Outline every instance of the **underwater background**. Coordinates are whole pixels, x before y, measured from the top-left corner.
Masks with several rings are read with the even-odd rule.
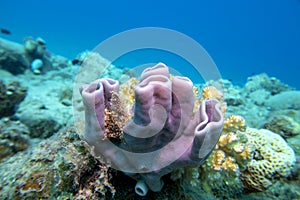
[[[298,80],[300,64],[300,55],[299,51],[300,41],[300,2],[296,0],[283,1],[279,0],[251,1],[224,1],[220,0],[208,1],[139,1],[135,0],[127,1],[63,1],[14,0],[12,1],[1,1],[0,26],[13,32],[7,38],[22,43],[24,36],[41,37],[47,41],[49,50],[72,60],[80,51],[91,50],[102,41],[113,35],[126,30],[141,27],[162,27],[176,30],[193,38],[205,48],[215,62],[224,78],[230,79],[239,84],[243,84],[249,76],[263,72],[275,77],[296,88],[300,89],[300,84]],[[128,57],[118,64],[128,66],[135,65],[137,61],[133,61],[132,57]],[[146,56],[140,54],[134,58],[144,61]],[[182,70],[183,66],[176,66],[166,63],[174,68]],[[185,72],[189,77],[193,79],[193,73]]]
[[[258,199],[300,199],[300,36],[300,0],[229,1],[216,0],[208,1],[103,1],[13,0],[0,2],[0,199],[74,199],[78,200],[101,199],[195,199]],[[139,49],[122,55],[114,60],[108,60],[105,53],[94,49],[101,42],[124,31],[146,27],[160,27],[175,30],[190,37],[203,46],[216,65],[221,77],[213,80],[203,79],[184,56],[153,48]],[[182,141],[175,136],[179,130],[179,136],[185,135],[190,138],[192,143],[178,143],[174,149],[162,149],[174,140]],[[122,151],[113,152],[112,146],[105,146],[107,141],[123,150],[145,155],[139,159],[133,159]],[[147,167],[160,166],[172,159],[168,166],[143,174]],[[147,155],[155,151],[164,152],[157,157],[150,157],[151,165],[144,166],[142,162],[149,163]],[[122,166],[134,166],[139,169],[133,173],[123,173]],[[166,117],[160,110],[151,110],[154,103],[165,106]],[[148,113],[155,126],[135,126],[137,122],[147,125]],[[122,49],[130,40],[124,42],[111,48],[115,50]],[[186,44],[175,38],[175,46],[184,48]],[[142,72],[140,65],[149,64],[156,65]],[[218,74],[214,68],[209,68],[202,73]],[[154,129],[157,133],[146,138]],[[192,80],[174,76],[179,74]],[[173,154],[182,155],[173,160]],[[131,132],[136,133],[136,137],[131,137]],[[179,119],[180,128],[176,128]]]

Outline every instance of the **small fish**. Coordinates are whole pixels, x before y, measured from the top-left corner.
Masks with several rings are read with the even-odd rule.
[[[3,28],[1,28],[1,33],[9,35],[12,33],[8,30]]]
[[[72,64],[75,65],[79,65],[83,62],[82,61],[78,59],[74,59],[73,61],[72,59]]]

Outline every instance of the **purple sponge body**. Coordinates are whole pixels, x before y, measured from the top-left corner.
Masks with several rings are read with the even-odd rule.
[[[141,76],[141,80],[139,84],[135,89],[135,97],[134,116],[124,128],[124,141],[118,146],[114,144],[104,136],[105,131],[104,124],[104,108],[109,105],[111,97],[111,92],[118,92],[119,88],[119,82],[111,79],[100,79],[93,82],[87,86],[81,89],[81,93],[85,109],[85,139],[92,148],[95,155],[110,164],[110,166],[122,171],[138,181],[143,180],[149,188],[154,191],[160,191],[163,185],[161,178],[164,175],[176,169],[188,166],[200,166],[210,154],[219,139],[223,126],[223,114],[221,111],[221,104],[215,99],[203,100],[198,110],[194,113],[194,101],[193,84],[188,78],[175,76],[171,77],[167,68],[164,64],[160,63],[153,67],[145,69]]]

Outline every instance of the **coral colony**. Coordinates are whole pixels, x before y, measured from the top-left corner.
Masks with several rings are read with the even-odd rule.
[[[137,180],[137,184],[135,188],[136,193],[142,196],[146,195],[148,188],[154,191],[159,191],[163,188],[162,176],[176,169],[188,166],[199,166],[209,156],[219,139],[223,126],[223,114],[221,110],[221,103],[216,99],[210,98],[195,102],[193,83],[189,79],[184,77],[170,76],[168,69],[162,62],[153,67],[145,69],[141,75],[141,80],[135,87],[134,92],[120,91],[129,88],[125,86],[120,87],[118,81],[110,79],[100,79],[81,89],[85,110],[85,139],[93,149],[96,156],[104,158],[108,162],[115,168],[125,172],[128,175]],[[122,105],[123,94],[129,93],[133,96],[125,97],[134,99],[133,112],[127,113],[128,108]],[[109,142],[110,138],[113,143]]]

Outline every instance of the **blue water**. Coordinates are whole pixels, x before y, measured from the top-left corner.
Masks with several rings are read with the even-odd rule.
[[[9,0],[0,2],[0,27],[8,29],[13,33],[7,36],[2,34],[0,36],[22,43],[24,36],[42,37],[47,43],[47,47],[51,52],[65,56],[72,59],[80,52],[93,49],[98,43],[117,33],[134,28],[152,26],[170,28],[188,35],[201,44],[211,56],[218,67],[223,78],[231,79],[235,83],[244,84],[248,76],[264,72],[270,76],[274,76],[300,90],[300,0],[284,0],[223,1],[219,0],[205,1],[159,1],[155,0],[147,1],[87,1],[29,0],[23,1]],[[179,68],[183,74],[194,74],[186,69]],[[123,65],[130,65],[131,63],[125,59]]]

